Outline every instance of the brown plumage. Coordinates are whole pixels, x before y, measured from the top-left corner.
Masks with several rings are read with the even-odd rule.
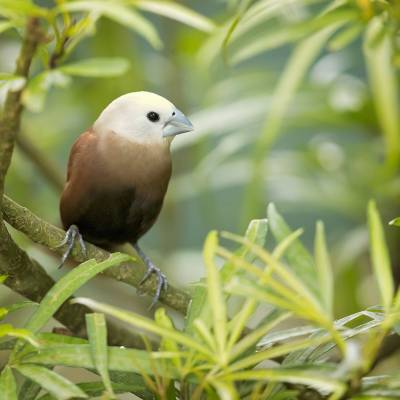
[[[71,225],[76,225],[85,239],[92,243],[105,246],[127,242],[136,243],[139,238],[149,230],[156,220],[160,212],[171,174],[171,159],[168,146],[163,143],[159,144],[142,144],[122,140],[113,132],[106,133],[101,139],[92,129],[81,135],[74,144],[70,154],[66,184],[61,198],[60,207],[61,218],[64,226],[67,230]]]
[[[153,304],[157,301],[162,288],[166,288],[166,278],[142,251],[137,242],[153,225],[160,212],[171,175],[171,165],[170,146],[173,136],[193,130],[189,120],[169,101],[157,95],[146,92],[136,92],[121,96],[108,105],[95,122],[92,128],[80,135],[72,147],[68,165],[67,180],[60,200],[60,212],[62,221],[67,233],[63,244],[68,244],[68,249],[62,259],[61,266],[72,250],[75,239],[79,238],[83,251],[85,246],[81,236],[88,241],[101,246],[109,247],[126,242],[131,243],[148,268],[142,281],[146,280],[151,273],[157,274],[159,281]]]

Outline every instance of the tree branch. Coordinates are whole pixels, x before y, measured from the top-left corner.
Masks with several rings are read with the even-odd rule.
[[[21,97],[23,89],[16,91],[9,91],[6,98],[2,115],[0,121],[0,195],[2,196],[4,192],[4,182],[6,173],[10,164],[14,145],[14,141],[20,126],[21,115],[23,108],[21,101]],[[28,21],[24,38],[20,52],[16,64],[15,75],[28,79],[30,67],[38,45],[44,38],[44,34],[40,27],[39,19],[31,17]]]
[[[66,247],[58,247],[65,235],[65,231],[41,219],[29,210],[18,204],[8,197],[4,195],[3,200],[3,207],[4,219],[12,226],[16,229],[25,234],[34,242],[43,245],[60,254],[64,253]],[[102,273],[106,275],[135,287],[146,293],[153,295],[155,292],[157,284],[157,280],[155,276],[150,277],[141,287],[139,284],[145,272],[145,266],[141,263],[127,263],[120,266],[113,267]],[[185,314],[190,299],[187,293],[174,287],[169,285],[167,291],[163,291],[159,301]],[[110,253],[87,242],[87,256],[86,258],[81,254],[79,246],[75,246],[72,255],[73,259],[78,262],[82,262],[93,258],[100,261],[107,259],[110,255]]]
[[[0,273],[8,276],[4,284],[12,290],[33,301],[40,302],[55,283],[53,279],[48,275],[38,262],[32,259],[14,243],[4,224],[0,224]],[[86,307],[78,304],[72,304],[67,300],[53,316],[75,334],[80,337],[86,337],[86,333],[85,314],[93,311]],[[109,343],[113,345],[144,348],[144,344],[141,336],[134,334],[127,330],[112,324],[108,323],[109,339]]]

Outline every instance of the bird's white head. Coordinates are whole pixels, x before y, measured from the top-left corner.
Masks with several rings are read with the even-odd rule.
[[[94,130],[99,133],[112,132],[131,141],[146,143],[163,142],[170,142],[175,135],[193,130],[193,126],[187,117],[180,111],[169,101],[161,96],[148,92],[143,91],[139,92],[134,92],[123,95],[114,100],[105,108],[96,121],[93,126]]]

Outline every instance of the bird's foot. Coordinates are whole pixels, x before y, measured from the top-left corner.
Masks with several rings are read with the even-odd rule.
[[[68,229],[63,240],[57,247],[58,248],[67,245],[67,248],[63,255],[62,254],[61,262],[58,268],[60,269],[64,264],[72,252],[76,240],[78,240],[81,250],[82,254],[86,259],[87,253],[86,246],[77,226],[72,224]]]
[[[147,268],[147,270],[145,274],[139,283],[140,286],[149,279],[152,274],[156,274],[157,278],[157,286],[156,291],[149,309],[152,309],[157,303],[160,297],[162,289],[167,290],[168,286],[168,282],[166,276],[162,273],[160,269],[155,266],[154,264],[146,255],[137,244],[134,247],[138,254],[141,258],[145,264]]]

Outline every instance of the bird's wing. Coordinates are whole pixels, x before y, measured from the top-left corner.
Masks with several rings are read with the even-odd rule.
[[[65,228],[67,228],[78,221],[81,215],[83,215],[89,205],[90,196],[87,194],[90,193],[90,180],[87,180],[86,177],[92,164],[92,160],[96,155],[97,137],[90,129],[79,136],[72,147],[68,163],[67,180],[60,201],[60,211],[61,219]]]

